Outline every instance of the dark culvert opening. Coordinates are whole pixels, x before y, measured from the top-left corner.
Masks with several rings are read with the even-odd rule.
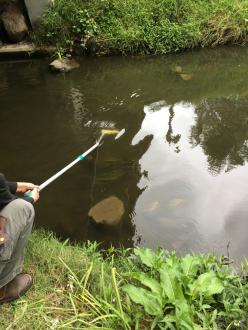
[[[9,1],[5,0],[0,0],[0,46],[6,44],[13,44],[28,40],[28,33],[31,27],[31,25],[27,13],[26,7],[24,1],[22,0]]]

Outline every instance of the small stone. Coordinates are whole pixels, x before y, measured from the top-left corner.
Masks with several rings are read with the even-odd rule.
[[[62,59],[57,59],[52,62],[49,66],[51,70],[51,71],[58,72],[68,72],[72,70],[80,67],[79,63],[74,60],[75,59],[64,58]]]

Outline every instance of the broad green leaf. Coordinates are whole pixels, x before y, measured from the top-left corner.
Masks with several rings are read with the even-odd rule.
[[[167,296],[171,303],[175,304],[176,302],[179,303],[185,303],[185,298],[183,293],[182,288],[177,276],[177,271],[170,269],[168,269],[164,263],[159,270],[160,276],[161,285],[166,296]]]
[[[185,301],[177,305],[175,311],[177,319],[177,324],[180,329],[193,329],[193,321],[192,312],[190,306],[188,305],[186,299]]]
[[[181,265],[182,270],[184,275],[187,276],[193,275],[192,276],[196,275],[198,268],[201,264],[199,257],[190,255],[186,255],[186,256],[182,258]]]
[[[179,268],[180,264],[179,259],[175,253],[173,252],[167,257],[166,262],[166,264],[168,268],[172,268],[174,269]]]
[[[204,329],[199,325],[194,322],[194,312],[193,312],[191,307],[186,303],[185,304],[181,304],[177,306],[176,312],[177,320],[177,325],[178,329],[187,330],[207,330],[205,329]]]
[[[189,321],[191,322],[185,321],[187,320],[180,319],[179,323],[178,321],[177,324],[179,329],[184,330],[190,330],[194,329],[194,325],[193,322]]]
[[[186,313],[177,313],[177,311],[175,315],[166,315],[161,322],[165,323],[167,325],[173,323],[175,324],[177,329],[184,330],[203,330],[203,328],[202,328],[193,322],[190,316],[190,314]]]
[[[149,291],[145,289],[141,288],[138,288],[133,285],[127,285],[123,286],[123,289],[135,303],[140,304],[142,305],[147,313],[154,316],[161,316],[163,313],[162,305],[162,301],[160,297],[155,295]]]
[[[161,321],[161,323],[165,323],[167,325],[172,323],[176,323],[177,321],[177,319],[175,315],[166,315]]]
[[[204,330],[207,328],[202,328],[201,326],[194,323],[193,326],[193,330]]]
[[[152,249],[146,248],[136,248],[134,251],[135,255],[139,257],[141,259],[142,263],[149,267],[154,267],[155,261],[157,258],[157,257],[156,253],[151,250]]]
[[[159,282],[149,276],[144,273],[140,272],[141,273],[136,272],[135,273],[131,273],[131,276],[136,279],[140,281],[143,285],[148,287],[153,293],[158,295],[161,296],[162,294],[162,288]]]
[[[210,296],[222,292],[224,288],[223,284],[213,271],[212,271],[202,274],[195,280],[190,289],[191,289],[191,293],[192,295],[201,294],[206,296]]]

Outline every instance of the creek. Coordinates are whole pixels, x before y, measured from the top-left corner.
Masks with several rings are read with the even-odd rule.
[[[80,242],[95,240],[102,243],[102,247],[142,245],[152,247],[161,246],[182,254],[193,251],[200,252],[229,253],[231,258],[239,261],[248,256],[248,103],[248,48],[222,48],[213,50],[202,50],[163,57],[130,57],[84,58],[79,60],[81,67],[66,75],[53,75],[47,69],[48,60],[41,59],[0,61],[0,74],[1,170],[8,179],[41,183],[95,143],[100,134],[102,128],[126,128],[126,133],[117,142],[109,137],[99,149],[43,191],[36,207],[36,226],[50,229],[63,238],[69,238],[73,241]],[[98,203],[98,214],[101,219],[101,202],[106,200],[111,204],[113,223],[94,221],[88,214]],[[122,214],[113,215],[115,211]]]

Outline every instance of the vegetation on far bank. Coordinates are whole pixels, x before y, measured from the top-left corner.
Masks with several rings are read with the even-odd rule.
[[[104,252],[99,252],[95,243],[89,243],[83,246],[71,246],[67,242],[61,243],[50,234],[40,231],[35,231],[32,235],[28,246],[26,260],[26,267],[34,276],[34,286],[26,296],[13,303],[0,306],[0,319],[1,329],[103,329],[107,330],[156,329],[204,330],[223,329],[247,329],[248,298],[247,265],[243,265],[239,275],[228,264],[228,258],[220,258],[210,255],[188,255],[180,257],[161,249],[154,251],[147,248],[141,248],[116,250],[111,248]]]
[[[246,44],[248,39],[248,2],[243,0],[126,0],[56,0],[43,18],[41,27],[33,35],[33,39],[39,43],[56,45],[59,50],[77,50],[83,53],[104,54],[164,54],[197,47],[213,46],[227,44]]]

